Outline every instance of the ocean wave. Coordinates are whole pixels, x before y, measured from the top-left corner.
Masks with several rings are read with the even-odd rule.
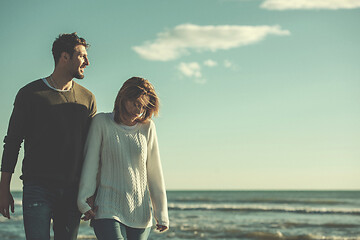
[[[93,235],[79,235],[78,234],[77,239],[88,240],[96,240],[97,238]]]
[[[243,236],[239,236],[239,237],[244,238],[251,238],[259,240],[360,240],[360,236],[355,237],[335,236],[328,236],[311,234],[297,235],[294,236],[284,235],[280,232],[275,233],[259,232],[255,232],[251,233],[245,234]]]
[[[219,199],[204,197],[181,197],[183,198],[179,198],[169,199],[169,202],[178,203],[219,203],[228,204],[226,203],[251,204],[255,203],[262,204],[260,203],[267,204],[291,204],[314,205],[345,205],[349,203],[347,202],[338,200],[324,199],[268,199],[264,198],[244,199]]]
[[[176,211],[182,210],[191,211],[221,211],[225,212],[229,211],[234,212],[283,212],[305,214],[335,214],[356,215],[360,215],[360,209],[336,208],[324,208],[302,207],[275,206],[251,205],[240,205],[218,204],[179,204],[169,203],[169,210]]]
[[[298,235],[292,236],[284,235],[280,232],[275,233],[259,232],[254,232],[252,233],[244,234],[245,236],[244,237],[250,238],[254,238],[260,240],[360,240],[360,236],[356,237],[335,236],[327,236],[311,234]]]
[[[355,224],[337,223],[331,223],[331,222],[320,224],[315,224],[300,222],[287,222],[280,224],[280,227],[287,228],[285,229],[292,228],[333,228],[343,229],[348,228],[360,228],[360,224]]]
[[[303,231],[297,231],[297,234],[291,234],[288,232],[277,230],[273,231],[269,230],[259,230],[257,231],[245,230],[249,228],[243,228],[236,226],[218,226],[180,225],[176,226],[176,225],[172,227],[172,232],[165,234],[166,238],[181,239],[196,239],[200,238],[205,239],[245,239],[268,240],[360,240],[360,236],[350,236],[330,235],[326,235],[309,233],[307,230]]]
[[[21,215],[17,215],[15,216],[11,213],[10,217],[12,218],[10,220],[6,218],[1,215],[0,218],[0,223],[5,222],[10,222],[8,221],[17,222],[22,222],[23,220],[23,216]]]

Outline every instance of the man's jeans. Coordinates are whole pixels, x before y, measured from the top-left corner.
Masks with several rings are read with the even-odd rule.
[[[76,240],[80,221],[81,214],[77,207],[77,188],[72,187],[68,188],[57,188],[45,186],[39,183],[25,182],[23,189],[23,207],[24,225],[26,237],[27,240],[50,240],[50,223],[52,218],[53,221],[54,240]]]

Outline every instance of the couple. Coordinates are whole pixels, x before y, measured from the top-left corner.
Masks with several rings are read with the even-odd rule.
[[[76,239],[82,213],[84,221],[91,219],[97,239],[147,239],[152,225],[152,209],[157,223],[155,228],[161,232],[166,230],[169,225],[166,194],[159,153],[155,126],[150,117],[158,113],[159,101],[154,89],[148,81],[142,78],[134,77],[126,81],[121,88],[116,98],[113,113],[101,113],[96,115],[96,104],[94,94],[72,80],[84,78],[84,71],[89,62],[86,49],[89,47],[85,40],[73,34],[60,34],[53,44],[52,51],[55,63],[55,69],[49,77],[32,82],[21,88],[16,96],[7,134],[4,140],[4,148],[1,167],[0,194],[0,213],[5,217],[10,219],[10,209],[14,213],[14,201],[10,191],[10,184],[17,160],[20,147],[23,140],[25,152],[22,166],[23,194],[23,216],[26,239],[50,240],[50,223],[53,219],[54,240]]]

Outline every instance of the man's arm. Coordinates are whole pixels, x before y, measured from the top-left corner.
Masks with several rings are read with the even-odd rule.
[[[10,191],[10,185],[12,174],[13,173],[7,172],[2,172],[1,174],[0,187],[0,213],[5,217],[9,219],[10,219],[10,216],[9,207],[11,208],[11,212],[14,213],[14,201]]]
[[[18,93],[15,99],[13,111],[10,118],[8,130],[7,135],[4,140],[4,149],[2,157],[1,165],[0,194],[0,213],[6,218],[10,219],[9,207],[11,207],[11,211],[14,213],[14,201],[10,191],[10,185],[11,179],[15,169],[21,144],[24,138],[24,128],[26,120],[25,116],[26,106],[27,101],[24,96],[22,88]]]

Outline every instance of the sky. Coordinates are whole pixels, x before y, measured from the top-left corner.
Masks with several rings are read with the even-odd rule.
[[[360,5],[360,0],[164,0],[123,1],[113,0],[97,1],[1,0],[0,5],[0,105],[0,138],[5,137],[16,93],[23,86],[30,82],[51,75],[54,65],[51,50],[52,43],[59,34],[76,32],[90,43],[88,51],[90,65],[85,72],[85,78],[77,81],[95,94],[99,112],[111,112],[117,92],[124,81],[133,76],[145,77],[153,84],[161,100],[160,116],[155,119],[166,185],[168,190],[360,190],[360,184]],[[22,151],[10,186],[14,190],[21,190],[21,174]]]

